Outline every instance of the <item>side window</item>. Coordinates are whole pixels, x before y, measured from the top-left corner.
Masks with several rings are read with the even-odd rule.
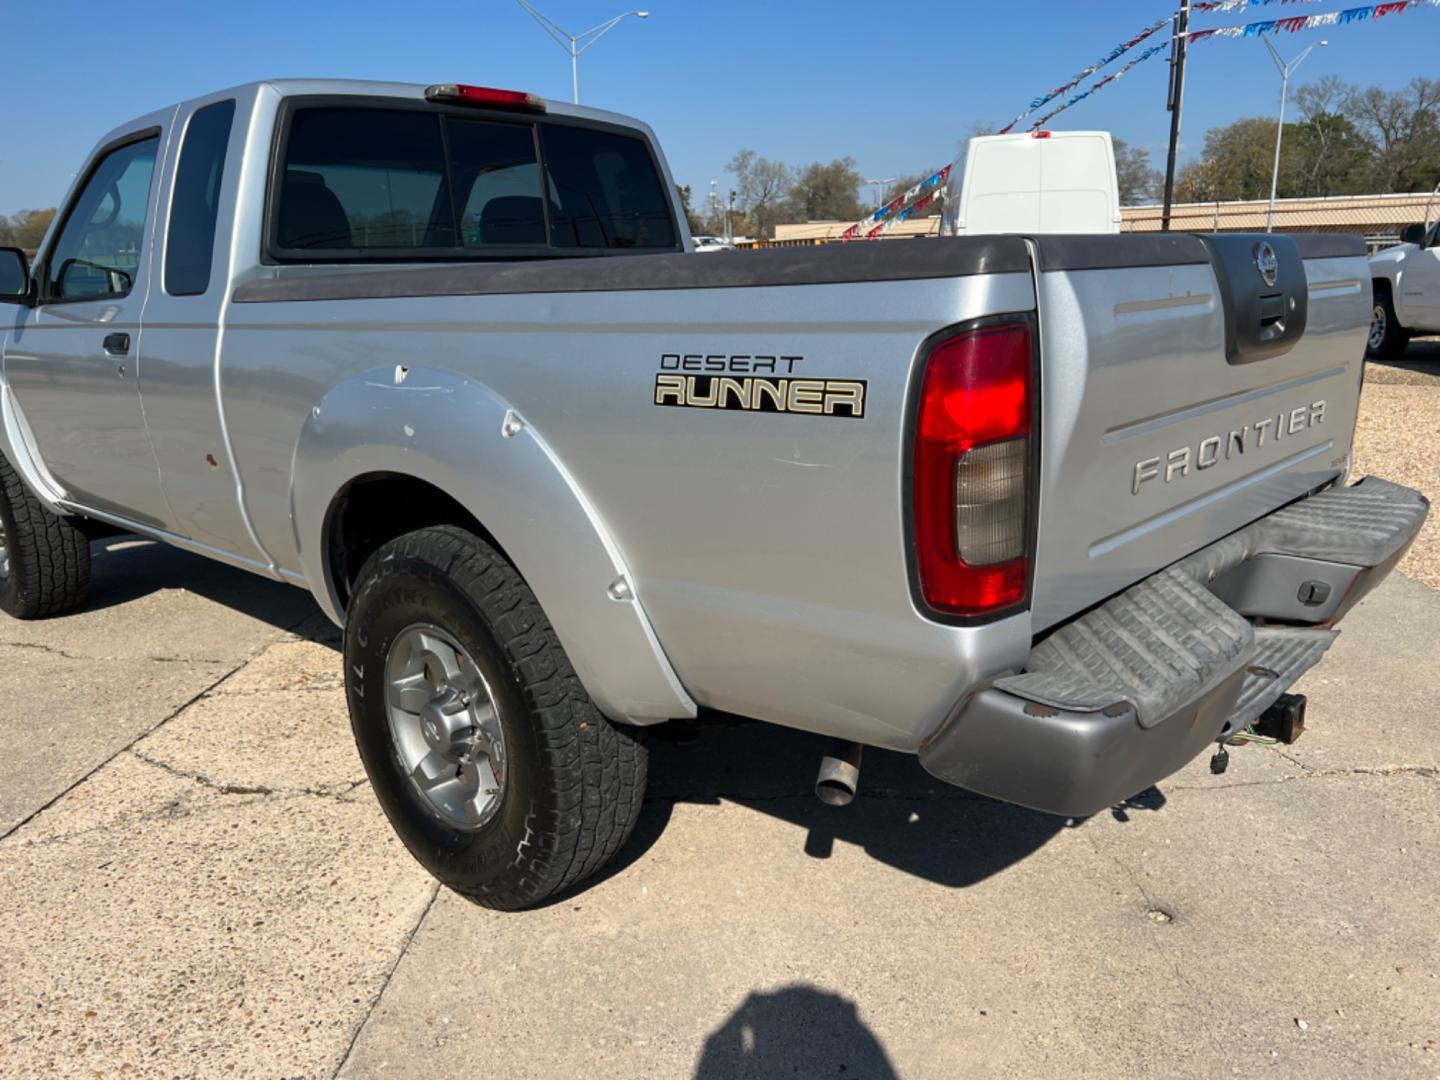
[[[209,285],[215,242],[219,195],[236,103],[230,100],[203,107],[195,112],[188,125],[177,170],[166,242],[164,285],[166,293],[177,296],[205,294]]]
[[[132,288],[141,257],[158,137],[151,137],[117,148],[102,159],[72,206],[48,262],[46,274],[46,299],[112,298],[127,295]]]
[[[452,171],[460,214],[461,237],[464,247],[546,245],[545,216],[532,126],[527,125],[451,119],[447,128]]]
[[[551,212],[551,243],[558,248],[674,248],[677,242],[667,193],[646,144],[642,140],[602,130],[556,125],[540,126],[545,163],[557,208]]]
[[[280,248],[319,253],[352,254],[456,247],[456,232],[446,180],[445,158],[440,116],[431,112],[338,107],[299,108],[292,114],[278,198],[276,239]]]

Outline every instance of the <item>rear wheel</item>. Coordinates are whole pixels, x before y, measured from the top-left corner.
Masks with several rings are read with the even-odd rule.
[[[1377,288],[1374,294],[1371,329],[1367,342],[1367,356],[1379,359],[1391,359],[1400,356],[1408,345],[1410,335],[1400,326],[1395,314],[1392,297],[1388,289]]]
[[[507,910],[535,905],[594,873],[622,846],[638,818],[646,780],[646,753],[630,733],[606,720],[590,701],[534,594],[515,569],[492,546],[460,528],[445,526],[415,531],[383,546],[365,563],[356,582],[345,634],[346,679],[352,728],[371,783],[391,824],[416,859],[446,885],[484,906]]]
[[[6,458],[0,454],[0,609],[18,619],[33,619],[58,615],[79,607],[86,599],[91,571],[89,539],[77,521],[50,513],[25,485]]]

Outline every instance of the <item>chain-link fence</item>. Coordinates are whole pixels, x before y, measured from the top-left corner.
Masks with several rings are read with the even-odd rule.
[[[1273,230],[1281,232],[1328,232],[1351,233],[1363,236],[1372,250],[1396,243],[1404,226],[1432,219],[1440,209],[1440,200],[1427,193],[1411,193],[1276,200]],[[1269,208],[1268,200],[1249,201],[1178,204],[1172,207],[1171,230],[1181,232],[1265,231]],[[1162,206],[1125,207],[1122,211],[1123,232],[1153,232],[1161,229]]]

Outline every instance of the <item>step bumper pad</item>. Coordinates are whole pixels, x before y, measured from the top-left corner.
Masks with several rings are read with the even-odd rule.
[[[1211,743],[1247,726],[1324,656],[1337,634],[1332,625],[1398,562],[1424,522],[1429,503],[1417,491],[1369,477],[1352,487],[1332,489],[1281,509],[1123,591],[1035,644],[1022,672],[1002,677],[965,699],[920,751],[921,763],[938,778],[1020,805],[1073,817],[1088,815],[1126,799],[1180,768]]]

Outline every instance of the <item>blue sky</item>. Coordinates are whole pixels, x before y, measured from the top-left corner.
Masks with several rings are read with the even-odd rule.
[[[582,100],[646,119],[657,130],[677,178],[703,194],[712,178],[727,182],[724,165],[743,146],[796,164],[851,155],[867,176],[889,177],[948,161],[976,121],[1003,121],[1175,5],[1153,0],[955,2],[924,5],[821,0],[648,0],[649,20],[627,20],[581,59]],[[48,0],[0,6],[6,57],[0,88],[0,212],[55,204],[96,138],[121,121],[191,95],[258,78],[299,75],[480,83],[569,97],[569,58],[510,0],[478,0],[444,4],[251,0],[240,4],[137,0],[115,9],[91,0]],[[1399,86],[1415,75],[1440,76],[1433,54],[1440,39],[1440,9],[1422,8],[1376,22],[1282,37],[1287,56],[1325,35],[1331,44],[1306,60],[1299,83],[1331,71],[1348,81]],[[1259,40],[1218,40],[1193,47],[1183,137],[1189,155],[1199,148],[1205,129],[1243,115],[1274,115],[1279,79]],[[1162,167],[1169,120],[1163,108],[1166,60],[1159,55],[1056,120],[1053,127],[1104,128],[1152,151],[1152,162]],[[583,30],[622,10],[624,0],[543,0],[540,7],[569,31]],[[1342,9],[1359,0],[1321,0],[1196,18],[1195,28]]]

